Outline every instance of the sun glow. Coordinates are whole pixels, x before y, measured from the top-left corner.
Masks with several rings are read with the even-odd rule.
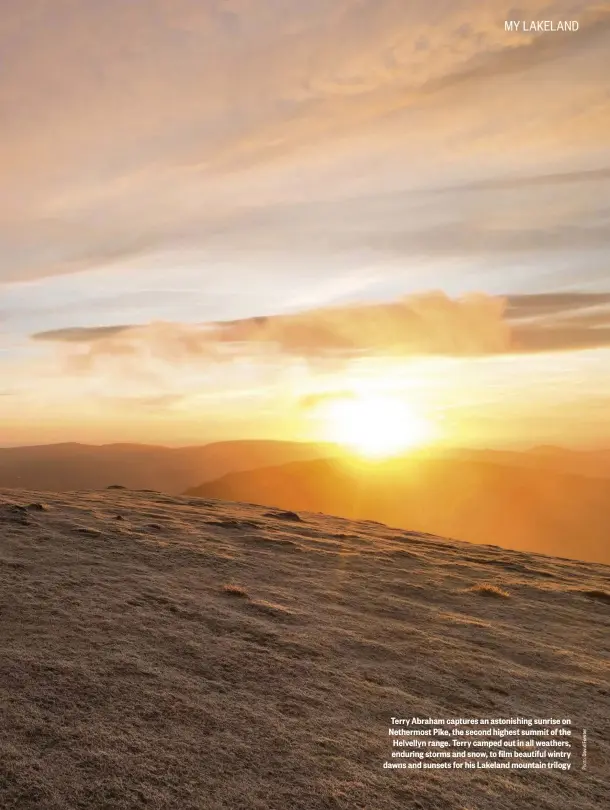
[[[405,451],[425,444],[432,440],[434,433],[432,424],[406,403],[397,398],[389,396],[364,396],[342,397],[328,401],[321,406],[318,414],[322,421],[327,440],[343,445],[363,456],[377,458],[393,456]]]

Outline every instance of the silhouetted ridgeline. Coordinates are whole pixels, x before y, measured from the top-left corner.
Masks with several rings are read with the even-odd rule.
[[[314,460],[231,474],[186,491],[190,495],[272,505],[287,509],[315,511],[357,519],[373,519],[395,526],[477,542],[577,559],[610,562],[610,479],[580,476],[536,468],[474,460],[466,457],[416,458],[361,466],[349,465],[338,460]]]
[[[17,488],[45,491],[68,491],[106,488],[115,483],[134,489],[148,489],[177,494],[187,488],[230,472],[328,455],[328,446],[294,442],[258,440],[244,440],[213,443],[201,446],[174,448],[134,444],[111,444],[99,446],[72,443],[10,448],[0,448],[0,487]]]

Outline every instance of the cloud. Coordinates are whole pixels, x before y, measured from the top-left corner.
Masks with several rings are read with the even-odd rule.
[[[127,325],[118,325],[114,326],[94,327],[73,327],[46,331],[37,333],[32,336],[34,340],[43,341],[71,343],[92,343],[119,335],[134,328],[133,326]]]
[[[565,292],[531,295],[516,295],[509,297],[506,311],[507,317],[511,320],[513,337],[516,347],[529,352],[545,351],[572,350],[610,346],[610,293]]]
[[[156,322],[145,325],[61,329],[33,334],[33,340],[52,342],[74,349],[69,355],[72,369],[88,371],[102,361],[131,359],[142,372],[145,362],[186,363],[230,363],[241,358],[260,360],[283,356],[315,361],[331,360],[346,361],[360,357],[401,357],[435,355],[459,357],[514,353],[565,351],[610,345],[610,293],[571,292],[525,295],[493,296],[476,293],[453,299],[439,291],[405,297],[391,302],[322,308],[285,315],[255,317],[231,321],[190,324]]]
[[[493,155],[491,174],[508,175],[515,169],[515,153],[533,143],[544,160],[556,141],[580,157],[603,140],[609,107],[602,77],[609,18],[596,3],[531,1],[528,14],[576,15],[582,26],[577,34],[525,37],[505,34],[502,23],[511,3],[408,3],[384,0],[264,3],[261,8],[245,0],[228,5],[159,0],[142,3],[39,1],[34,12],[22,4],[3,3],[0,39],[6,80],[0,89],[0,104],[6,112],[0,168],[5,179],[0,194],[0,283],[105,268],[167,250],[200,250],[203,266],[211,247],[227,254],[267,249],[290,261],[295,232],[301,249],[333,256],[348,249],[405,253],[468,252],[471,242],[494,251],[557,249],[557,223],[537,237],[538,218],[531,214],[522,238],[476,228],[451,204],[449,228],[464,226],[464,236],[443,230],[444,211],[433,224],[409,209],[409,233],[403,239],[404,219],[395,226],[356,215],[351,231],[336,213],[329,220],[321,207],[308,228],[301,228],[297,208],[280,217],[275,210],[301,194],[313,203],[332,192],[349,200],[351,182],[362,182],[355,203],[392,183],[407,189],[416,173],[429,186],[448,181],[440,163],[476,185],[480,167]],[[608,244],[601,233],[586,230],[586,211],[571,213],[575,227],[561,243],[584,248]],[[511,187],[492,178],[488,193]],[[395,219],[401,219],[403,199],[397,198]],[[257,220],[255,210],[268,211],[267,219]],[[378,170],[387,159],[388,172]]]
[[[581,312],[581,310],[602,307],[610,307],[610,292],[576,292],[557,292],[534,294],[515,294],[508,297],[507,316],[512,319],[529,318],[539,316],[555,317],[559,315]]]
[[[610,313],[606,313],[605,318],[599,318],[596,323],[582,324],[575,324],[561,323],[545,326],[520,327],[515,333],[516,345],[529,352],[540,352],[587,349],[606,347],[610,346]]]
[[[503,190],[529,188],[543,186],[559,186],[583,183],[592,184],[603,182],[610,180],[610,167],[599,167],[601,168],[575,171],[535,174],[520,174],[516,176],[502,177],[463,183],[457,186],[449,186],[426,189],[422,189],[423,193],[442,193],[468,191]]]
[[[34,334],[33,339],[68,344],[79,344],[84,350],[77,355],[83,368],[100,357],[144,354],[168,361],[177,361],[204,357],[210,360],[221,360],[254,353],[281,354],[311,359],[329,357],[350,358],[365,354],[407,355],[424,354],[474,355],[507,351],[510,344],[509,330],[502,317],[504,305],[502,299],[476,294],[453,300],[440,291],[409,297],[390,303],[319,309],[288,315],[267,316],[198,325],[167,323],[152,323],[145,326],[64,329]]]
[[[610,14],[607,9],[601,7],[585,9],[577,37],[570,33],[564,33],[553,36],[525,36],[518,45],[509,37],[504,38],[504,46],[486,50],[482,49],[465,64],[424,86],[430,92],[436,92],[472,82],[492,79],[517,73],[523,73],[547,62],[558,59],[571,51],[584,49],[591,46],[595,40],[604,38],[610,30]],[[527,13],[531,15],[532,9]]]
[[[309,363],[326,372],[360,357],[475,356],[546,352],[610,345],[608,303],[601,293],[526,293],[564,288],[605,289],[604,260],[610,246],[607,135],[610,118],[607,72],[610,18],[598,0],[529,0],[524,11],[511,11],[511,2],[368,0],[218,0],[147,0],[146,4],[116,0],[37,0],[28,4],[0,0],[2,143],[0,201],[0,376],[27,389],[43,411],[52,389],[69,404],[82,391],[95,399],[113,394],[156,395],[236,388],[284,387]],[[512,35],[504,31],[505,17],[580,20],[575,34]],[[435,286],[457,297],[441,293],[387,299]],[[522,294],[458,297],[471,289]],[[387,303],[328,306],[363,299]],[[35,331],[35,344],[22,346],[24,337]]]
[[[347,389],[343,390],[334,390],[323,392],[310,394],[300,397],[299,402],[299,406],[304,410],[314,410],[320,405],[338,399],[346,400],[353,399],[357,399],[356,394],[352,391]]]
[[[498,352],[508,348],[509,335],[502,318],[503,301],[488,296],[470,295],[453,300],[441,292],[408,297],[392,303],[321,309],[292,315],[250,319],[219,325],[221,341],[263,343],[277,346],[282,352],[298,356],[322,356],[328,353],[346,356],[356,356],[362,353],[383,354],[441,354],[464,355]]]
[[[106,396],[102,398],[123,412],[126,408],[155,413],[161,412],[165,412],[185,402],[187,398],[185,394],[167,394],[143,396]]]
[[[596,250],[610,247],[610,233],[607,223],[598,225],[584,224],[564,225],[560,227],[555,223],[550,227],[529,227],[521,225],[510,227],[503,223],[498,227],[484,223],[464,222],[450,223],[410,232],[406,230],[371,233],[363,236],[369,245],[378,251],[404,256],[410,255],[480,257],[507,256],[518,254],[533,254],[546,252]]]

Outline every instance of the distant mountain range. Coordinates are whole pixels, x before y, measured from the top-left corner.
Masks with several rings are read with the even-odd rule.
[[[541,470],[593,477],[610,477],[610,449],[586,450],[571,449],[549,445],[543,445],[521,452],[498,450],[460,450],[453,454],[449,453],[447,457],[485,461]]]
[[[261,440],[222,441],[201,446],[174,448],[135,444],[109,444],[99,446],[73,443],[7,448],[0,448],[0,487],[50,491],[65,491],[99,489],[112,485],[121,485],[131,489],[150,489],[178,495],[187,488],[232,472],[328,456],[332,451],[332,446],[296,442]]]
[[[464,451],[438,456],[414,456],[376,464],[352,464],[336,459],[303,461],[226,475],[218,479],[187,490],[187,495],[270,505],[286,509],[326,513],[354,519],[373,520],[419,532],[427,532],[469,541],[572,558],[610,563],[610,477],[578,475],[563,471],[573,453],[517,453]],[[583,461],[575,465],[580,472],[603,469],[602,459],[594,458],[590,468]]]
[[[264,440],[237,440],[180,448],[132,444],[89,445],[74,443],[0,449],[0,487],[47,491],[99,490],[114,486],[269,505],[294,510],[303,510],[378,521],[414,531],[426,532],[475,542],[600,562],[610,562],[610,450],[580,451],[554,447],[539,447],[527,451],[461,450],[415,454],[379,463],[350,462],[336,445]]]

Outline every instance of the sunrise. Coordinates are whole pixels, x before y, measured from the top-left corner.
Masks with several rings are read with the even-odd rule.
[[[351,450],[356,454],[381,458],[397,455],[402,452],[426,443],[432,440],[432,431],[430,423],[411,409],[407,403],[402,402],[397,398],[361,395],[349,397],[337,397],[329,399],[319,410],[319,416],[323,426],[324,437]]]
[[[606,2],[529,0],[525,8],[499,0],[0,0],[0,682],[5,698],[0,753],[0,807],[28,810],[225,810],[404,810],[594,810],[606,804],[610,747],[606,665],[610,564],[610,12]],[[471,718],[470,727],[512,729],[525,739],[528,720],[547,718],[540,740],[564,739],[569,746],[536,745],[540,773],[519,774],[521,757],[498,735],[503,771],[494,772],[495,745],[464,746],[450,719]],[[391,727],[423,728],[434,717],[434,744],[393,745]]]

